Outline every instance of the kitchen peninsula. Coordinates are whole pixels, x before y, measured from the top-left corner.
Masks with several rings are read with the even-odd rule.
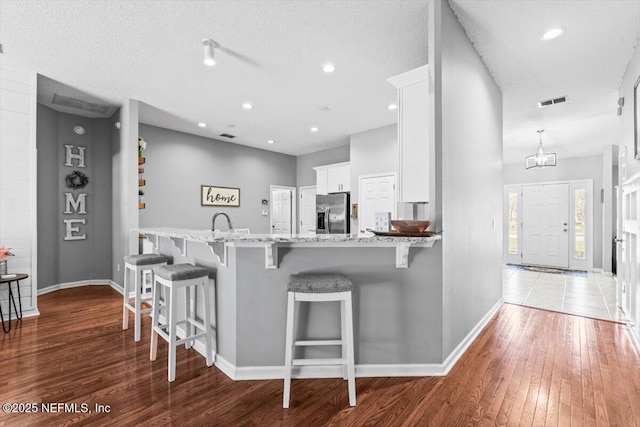
[[[443,236],[419,237],[359,237],[351,235],[243,234],[172,228],[139,228],[137,232],[147,237],[155,252],[171,256],[174,263],[187,262],[212,269],[215,286],[215,300],[208,302],[214,305],[217,347],[216,365],[233,379],[281,378],[284,360],[284,340],[286,309],[286,283],[290,273],[332,272],[346,274],[354,284],[354,324],[356,365],[362,375],[393,375],[384,369],[398,369],[399,365],[436,364],[442,363],[442,278],[437,267],[441,263],[442,251],[436,243]],[[311,307],[301,306],[298,335],[312,338],[340,336],[338,305],[327,303]],[[306,349],[311,357],[332,357],[334,348]],[[331,367],[321,371],[324,376],[341,376],[339,368]]]

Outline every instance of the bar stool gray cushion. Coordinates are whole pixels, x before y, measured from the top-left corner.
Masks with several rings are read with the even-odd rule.
[[[325,273],[327,274],[320,273],[316,274],[293,274],[289,276],[289,281],[286,289],[290,292],[309,293],[326,293],[352,291],[353,285],[346,275],[341,274]]]
[[[157,264],[170,261],[167,256],[155,254],[141,254],[139,255],[132,255],[124,257],[125,262],[132,265],[146,265]]]
[[[164,279],[173,281],[193,279],[203,277],[209,276],[211,269],[196,266],[186,263],[177,264],[155,267],[153,271],[158,276]]]

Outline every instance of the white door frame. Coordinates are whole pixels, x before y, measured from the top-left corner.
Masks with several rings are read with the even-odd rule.
[[[521,255],[523,246],[522,235],[523,228],[522,227],[522,187],[532,185],[569,184],[569,213],[570,223],[569,254],[569,268],[589,271],[593,270],[594,213],[595,203],[593,195],[593,179],[585,179],[583,180],[551,181],[549,182],[537,182],[517,184],[508,184],[504,185],[503,202],[503,218],[507,219],[508,209],[508,193],[515,191],[519,194],[518,207],[518,220],[519,222],[517,244],[519,252],[517,256],[508,254],[508,220],[503,221],[504,226],[503,239],[503,259],[505,263],[520,264],[522,259]],[[572,249],[575,241],[575,232],[574,191],[583,188],[587,190],[587,211],[589,214],[586,218],[586,260],[575,259]]]
[[[394,182],[394,199],[393,208],[391,214],[392,219],[397,219],[397,206],[399,197],[398,194],[398,177],[396,172],[389,172],[385,173],[381,173],[360,175],[358,177],[358,200],[361,196],[362,192],[362,179],[385,177],[386,176],[393,176]],[[358,235],[361,235],[360,230],[360,222],[362,217],[359,209],[358,216]],[[372,236],[372,233],[364,233],[364,235],[371,234]],[[352,199],[351,201],[353,204],[354,202]]]
[[[628,329],[634,345],[640,352],[640,285],[637,280],[640,275],[640,269],[638,262],[640,251],[640,174],[636,174],[622,183],[621,196],[622,224],[621,249],[622,257],[618,261],[617,296],[617,304],[624,312]]]
[[[269,233],[271,233],[273,229],[273,218],[271,214],[271,209],[273,205],[273,194],[274,190],[291,190],[291,233],[295,233],[296,229],[297,219],[297,191],[296,187],[289,186],[275,185],[270,185],[270,192],[269,199],[270,203],[269,212]]]

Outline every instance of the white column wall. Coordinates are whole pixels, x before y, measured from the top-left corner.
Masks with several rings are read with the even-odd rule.
[[[20,281],[23,315],[37,314],[37,301],[35,289],[36,279],[37,236],[36,175],[37,160],[36,155],[36,103],[37,77],[35,73],[12,61],[4,55],[0,55],[0,246],[10,247],[15,256],[8,258],[8,273],[28,273],[30,278]],[[8,307],[8,292],[6,284],[0,288],[0,303],[5,314]]]

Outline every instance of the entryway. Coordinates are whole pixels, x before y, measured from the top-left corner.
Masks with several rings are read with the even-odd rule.
[[[624,314],[616,305],[616,280],[612,277],[593,272],[569,271],[559,271],[552,273],[544,272],[543,268],[533,268],[511,265],[506,265],[503,270],[503,300],[508,303],[593,318],[620,322],[624,321]]]
[[[505,263],[545,266],[587,271],[593,268],[593,214],[594,210],[592,184],[591,180],[578,181],[504,185],[504,255]]]

